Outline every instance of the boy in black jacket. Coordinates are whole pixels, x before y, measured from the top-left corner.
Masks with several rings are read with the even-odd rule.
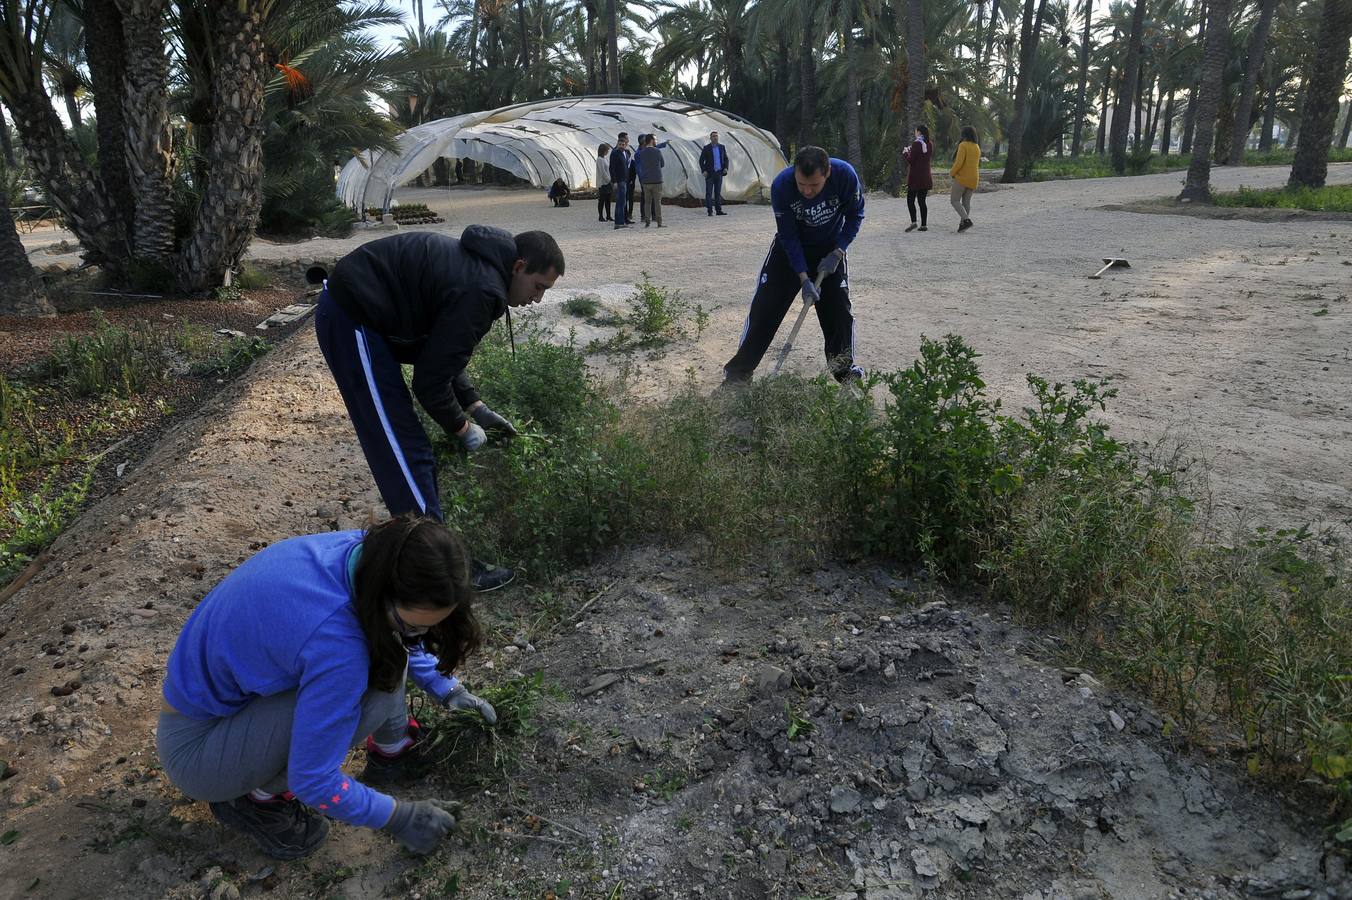
[[[470,453],[485,445],[487,428],[515,435],[513,425],[483,404],[465,369],[476,346],[509,307],[535,304],[564,272],[564,256],[553,238],[542,230],[515,235],[493,226],[472,225],[457,239],[424,230],[403,233],[364,244],[339,261],[321,293],[315,319],[319,345],[343,397],[371,471],[391,516],[416,511],[441,519],[433,448],[414,408],[400,365],[413,364],[412,392],[428,415]],[[510,569],[488,569],[475,562],[475,588],[489,591],[512,580]]]

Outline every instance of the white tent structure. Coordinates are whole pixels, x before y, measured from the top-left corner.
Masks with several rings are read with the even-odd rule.
[[[704,180],[697,161],[711,131],[718,131],[729,156],[729,173],[723,183],[723,196],[731,200],[768,200],[771,181],[787,164],[774,135],[736,115],[685,101],[650,96],[606,95],[536,101],[424,123],[400,134],[395,150],[363,152],[348,162],[339,175],[337,194],[346,206],[361,209],[376,207],[389,212],[396,187],[411,181],[440,158],[466,158],[499,167],[541,188],[560,178],[573,189],[594,188],[597,147],[603,142],[614,145],[618,132],[627,132],[634,143],[640,133],[652,133],[670,144],[664,149],[664,197],[704,196]]]

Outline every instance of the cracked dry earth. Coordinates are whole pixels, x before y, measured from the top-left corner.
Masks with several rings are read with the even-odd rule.
[[[518,588],[484,600],[495,638],[464,674],[472,686],[539,671],[552,688],[510,777],[462,790],[437,777],[399,793],[402,797],[456,796],[466,802],[458,833],[430,859],[411,859],[380,834],[338,825],[314,857],[300,863],[272,864],[164,782],[154,764],[153,734],[163,662],[183,620],[207,589],[256,548],[292,534],[359,525],[378,502],[352,433],[309,330],[303,329],[171,434],[116,493],[90,509],[58,540],[47,568],[0,609],[0,755],[14,770],[0,785],[0,897],[305,897],[618,898],[1201,897],[1352,898],[1344,859],[1325,852],[1317,823],[1220,756],[1200,756],[1166,740],[1160,715],[1083,674],[1054,666],[1054,642],[992,609],[934,592],[898,573],[873,567],[719,571],[701,546],[635,549],[598,563],[553,596],[565,628],[540,629],[532,593]]]

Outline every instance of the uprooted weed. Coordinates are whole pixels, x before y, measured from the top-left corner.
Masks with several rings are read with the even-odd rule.
[[[497,715],[497,724],[489,726],[477,711],[449,711],[431,702],[414,711],[421,724],[430,725],[433,738],[432,752],[436,754],[442,770],[458,784],[471,785],[500,780],[509,775],[517,765],[523,745],[535,732],[534,720],[540,703],[550,692],[540,671],[533,675],[514,678],[478,689],[478,695],[492,704]]]

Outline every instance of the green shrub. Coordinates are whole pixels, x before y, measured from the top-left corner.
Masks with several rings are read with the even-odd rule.
[[[270,275],[262,269],[246,264],[241,264],[235,283],[243,290],[257,290],[264,289],[270,286],[271,280]]]
[[[200,357],[190,367],[191,374],[222,377],[233,374],[264,354],[271,348],[271,344],[264,339],[254,336],[230,337],[221,347],[213,347],[199,351]]]
[[[17,576],[39,551],[51,543],[73,517],[88,494],[93,478],[93,465],[87,467],[80,479],[58,488],[59,468],[54,468],[39,488],[26,497],[9,495],[3,497],[4,505],[0,513],[0,534],[8,535],[0,544],[0,586]]]
[[[596,315],[600,307],[599,299],[595,295],[581,294],[570,297],[563,303],[562,308],[568,314],[586,319]]]
[[[1258,190],[1242,187],[1236,192],[1218,193],[1212,198],[1216,206],[1237,208],[1279,208],[1334,212],[1352,213],[1352,185],[1330,185],[1320,188],[1282,188]]]
[[[94,310],[94,330],[88,335],[67,337],[58,344],[47,364],[49,370],[72,396],[82,397],[114,395],[128,398],[167,377],[171,340],[144,321],[128,328],[109,324],[100,311]]]
[[[625,313],[597,322],[616,328],[616,333],[606,340],[594,340],[587,348],[588,353],[629,353],[639,349],[653,350],[663,347],[687,335],[687,320],[693,313],[698,333],[702,332],[708,321],[708,316],[701,306],[693,306],[676,290],[654,284],[647,273],[643,273],[633,295],[628,299]]]

